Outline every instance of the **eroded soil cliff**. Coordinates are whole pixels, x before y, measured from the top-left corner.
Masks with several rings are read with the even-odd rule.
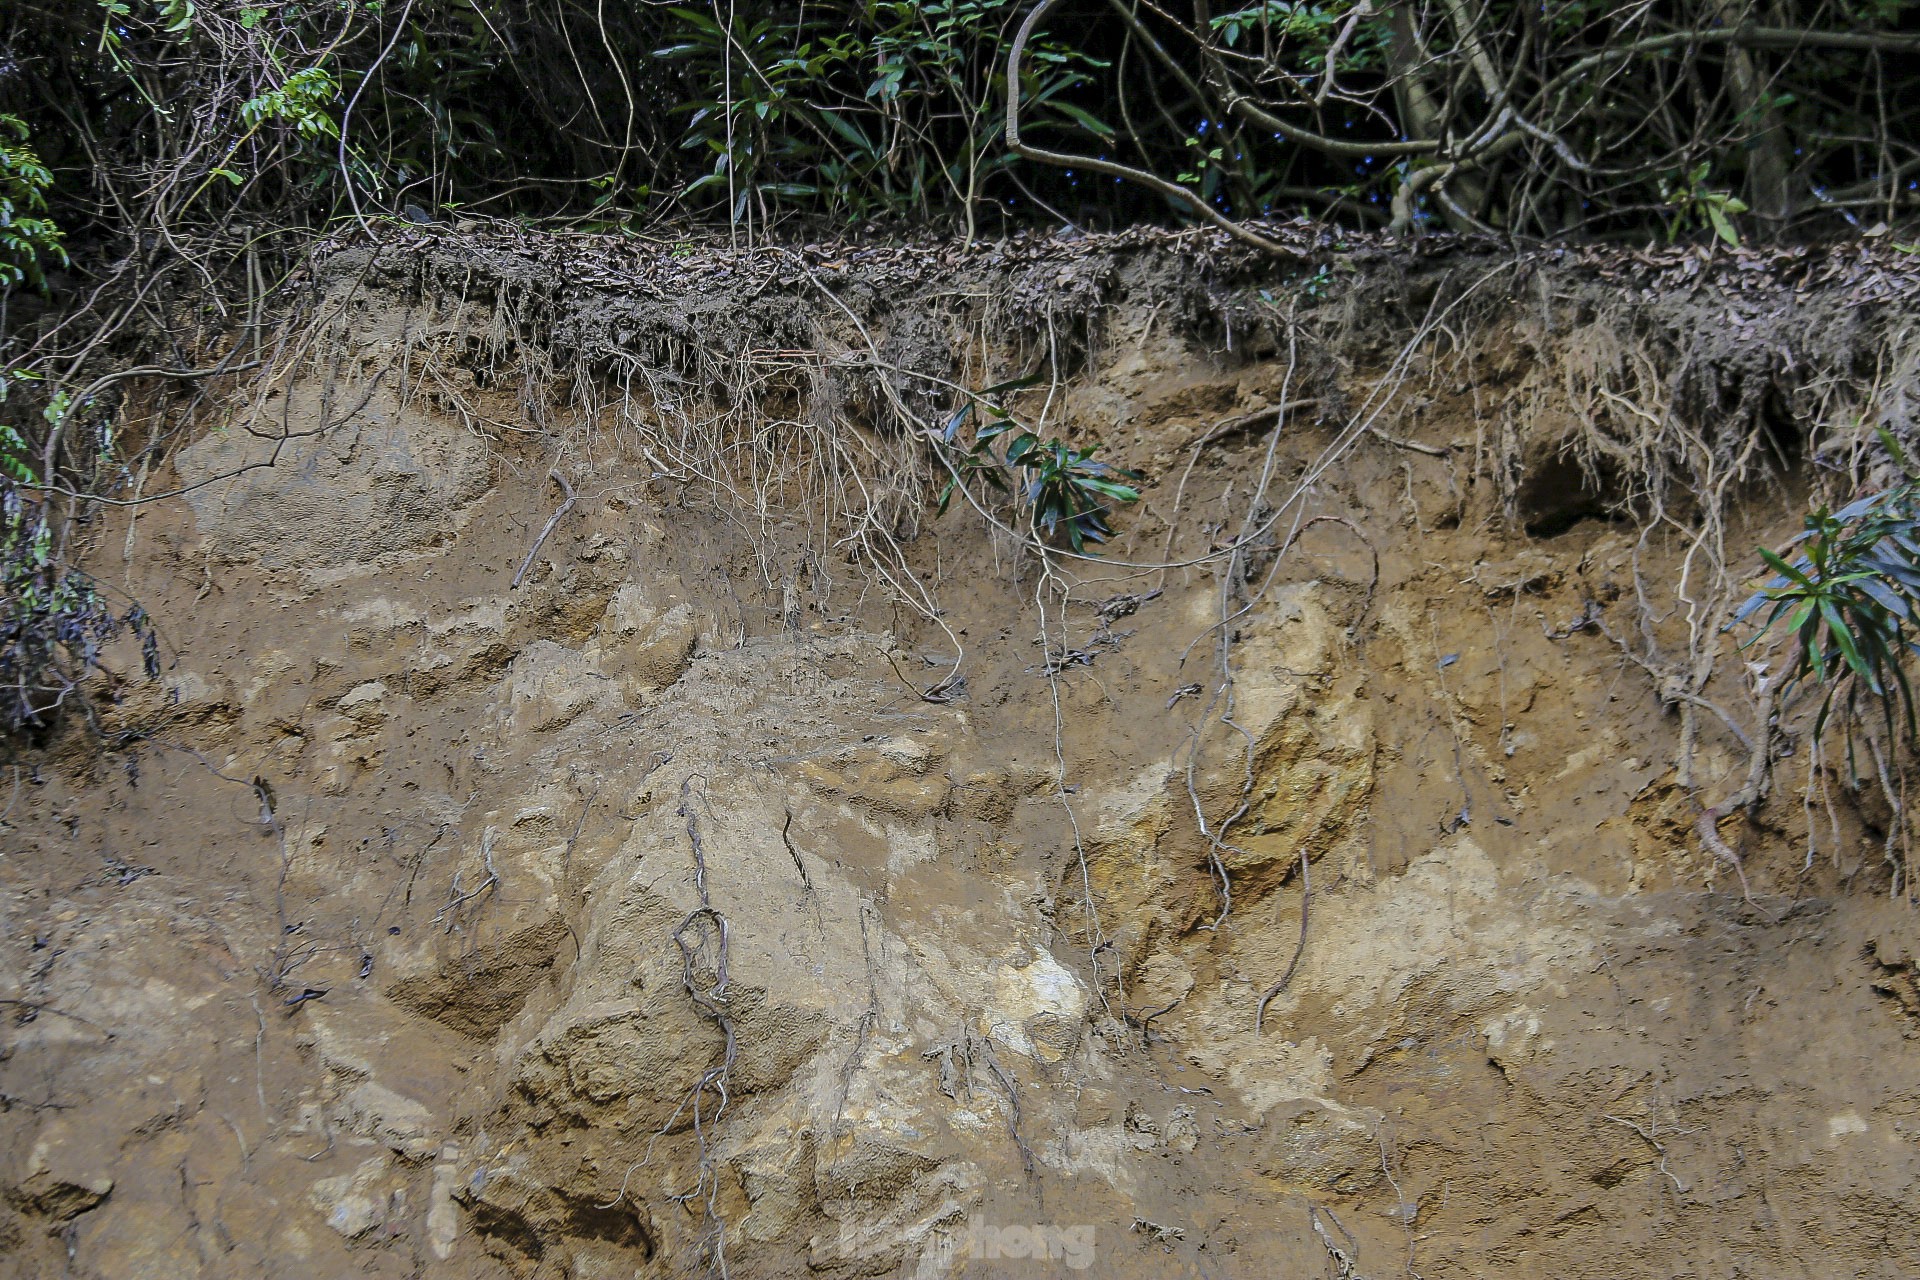
[[[1788,733],[1768,801],[1717,826],[1740,867],[1701,843],[1699,818],[1750,769],[1754,675],[1711,630],[1704,581],[1797,527],[1820,448],[1768,352],[1841,376],[1884,298],[1837,258],[1757,262],[1672,255],[1612,278],[1508,271],[1489,259],[1257,274],[1163,245],[843,259],[741,255],[667,285],[563,243],[446,247],[427,238],[335,260],[312,350],[278,385],[236,389],[228,415],[145,483],[168,496],[100,531],[93,562],[162,621],[170,659],[164,682],[103,688],[98,735],[72,726],[8,771],[0,835],[0,1272],[24,1276],[1171,1276],[1896,1276],[1920,1272],[1909,1194],[1920,1165],[1920,931],[1882,847],[1889,816],[1870,791],[1795,789],[1839,771]],[[934,519],[923,449],[879,412],[1040,369],[1018,408],[1147,477],[1101,561],[1040,557],[960,505]],[[1678,420],[1705,376],[1763,457],[1735,468],[1708,543],[1700,498],[1569,408],[1575,382]],[[1665,272],[1657,304],[1722,341],[1707,370],[1639,369],[1633,319],[1562,303],[1578,287],[1631,298],[1640,272]],[[588,349],[634,353],[622,379]]]

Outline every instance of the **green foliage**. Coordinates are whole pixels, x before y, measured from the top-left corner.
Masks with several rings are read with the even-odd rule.
[[[1331,43],[1332,35],[1346,6],[1331,8],[1314,5],[1289,3],[1284,0],[1265,0],[1267,2],[1211,18],[1211,26],[1231,48],[1257,32],[1269,37],[1298,41],[1324,49]]]
[[[66,706],[86,673],[101,668],[101,648],[127,632],[139,639],[143,666],[150,678],[159,674],[158,640],[150,619],[136,603],[113,604],[99,582],[64,561],[54,508],[40,488],[38,471],[25,434],[11,423],[0,418],[0,741],[52,723]],[[17,406],[18,392],[39,380],[17,369],[0,372],[0,409]],[[37,416],[49,429],[75,415],[70,397],[56,392]],[[110,436],[102,430],[95,446],[103,452],[110,448]]]
[[[37,481],[29,457],[29,445],[17,430],[9,424],[0,421],[0,473],[22,484],[31,485]]]
[[[669,114],[686,120],[675,147],[707,166],[676,192],[681,201],[719,205],[730,220],[769,215],[778,207],[815,208],[853,217],[929,217],[943,207],[969,212],[982,197],[985,180],[1014,161],[997,147],[1005,88],[1004,47],[1020,10],[1015,0],[878,0],[861,6],[821,5],[797,12],[736,9],[729,29],[716,15],[689,7],[665,8],[666,40],[654,56],[678,69],[686,90]],[[1114,130],[1067,96],[1105,64],[1063,42],[1042,39],[1031,46],[1024,95],[1046,126],[1111,139]]]
[[[9,479],[23,485],[38,486],[38,476],[33,463],[30,444],[21,432],[12,424],[0,418],[0,478]],[[0,371],[0,406],[5,406],[14,390],[22,385],[38,381],[37,375],[17,369]]]
[[[1736,622],[1768,609],[1760,630],[1748,645],[1777,629],[1792,638],[1794,647],[1783,677],[1790,685],[1809,681],[1822,692],[1814,733],[1822,732],[1837,702],[1852,714],[1863,697],[1879,704],[1890,739],[1899,727],[1910,744],[1917,741],[1914,695],[1904,665],[1909,652],[1916,652],[1915,632],[1920,612],[1920,478],[1902,461],[1904,478],[1886,490],[1833,511],[1823,506],[1807,516],[1805,530],[1793,540],[1801,552],[1791,560],[1763,547],[1758,553],[1777,576],[1740,608]]]
[[[1032,378],[994,386],[972,397],[949,418],[940,439],[953,475],[939,497],[939,509],[944,512],[958,489],[976,479],[991,489],[1014,496],[1030,529],[1036,536],[1052,541],[1063,534],[1074,552],[1085,554],[1089,545],[1104,542],[1113,533],[1106,517],[1113,507],[1138,501],[1139,491],[1121,480],[1139,480],[1138,474],[1095,459],[1098,444],[1083,448],[1053,438],[1044,441],[1020,425],[1003,403],[1006,394],[1034,383]],[[963,428],[973,426],[972,438],[962,446]]]
[[[26,501],[21,490],[9,485],[0,496],[0,740],[52,723],[69,704],[81,680],[90,671],[102,669],[102,647],[126,632],[139,639],[145,675],[157,678],[160,665],[157,635],[145,611],[137,604],[112,605],[102,585],[82,571],[63,565],[54,552],[52,524],[44,506]]]
[[[102,50],[116,56],[125,43],[124,25],[143,18],[152,22],[165,35],[183,38],[191,37],[198,11],[192,0],[149,0],[139,15],[127,0],[95,0],[104,15],[99,43]]]
[[[1083,449],[1052,438],[1044,442],[1023,431],[1006,447],[1006,462],[1021,472],[1021,495],[1029,509],[1035,531],[1050,539],[1063,529],[1074,551],[1085,552],[1085,544],[1104,542],[1113,532],[1104,517],[1114,504],[1137,502],[1139,490],[1110,478],[1138,479],[1138,474],[1093,459],[1097,444]]]
[[[295,72],[280,85],[240,104],[240,118],[252,130],[272,120],[292,125],[299,136],[306,139],[338,138],[339,127],[327,109],[339,92],[339,85],[331,73],[317,65]]]
[[[74,206],[27,212],[78,233],[93,216],[179,235],[184,202],[201,221],[321,224],[348,206],[458,208],[518,216],[584,215],[603,227],[674,217],[762,226],[797,218],[840,227],[848,221],[1110,223],[1193,215],[1168,184],[1233,219],[1312,212],[1346,224],[1481,227],[1534,237],[1590,231],[1740,239],[1751,206],[1766,227],[1916,205],[1904,162],[1920,113],[1912,0],[1794,0],[1762,10],[1745,0],[1683,0],[1653,9],[1571,0],[1462,6],[1447,0],[1236,0],[1217,13],[1129,0],[1052,0],[1021,51],[1021,84],[1006,84],[1008,53],[1034,0],[819,0],[815,3],[555,5],[539,0],[325,0],[51,0],[0,9],[0,44],[14,59],[0,85],[0,110],[28,124],[53,172],[89,170],[91,182],[62,184]],[[1047,159],[1013,154],[1002,138],[1009,96],[1017,100],[1024,132]]]
[[[1685,229],[1702,226],[1709,227],[1715,236],[1730,246],[1737,247],[1741,241],[1731,217],[1750,211],[1747,203],[1725,190],[1709,190],[1706,186],[1711,170],[1711,161],[1702,161],[1686,174],[1683,180],[1663,179],[1659,186],[1665,205],[1673,210],[1667,229],[1669,241],[1675,239]]]
[[[29,144],[31,135],[27,124],[16,115],[0,114],[0,289],[26,283],[40,288],[45,286],[44,262],[55,261],[64,264],[67,259],[60,228],[44,215],[47,209],[47,194],[53,185],[53,176]]]
[[[192,29],[197,12],[193,0],[154,0],[154,6],[159,12],[159,20],[163,30],[169,35],[184,35]]]

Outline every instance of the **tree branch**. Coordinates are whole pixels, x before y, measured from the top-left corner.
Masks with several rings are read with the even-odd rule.
[[[1080,168],[1129,180],[1158,192],[1241,241],[1269,253],[1299,257],[1302,251],[1271,239],[1225,217],[1195,193],[1147,171],[1097,157],[1078,156],[1038,148],[1024,141],[1020,135],[1021,65],[1027,41],[1040,20],[1057,4],[1059,0],[1039,0],[1020,26],[1008,51],[1006,137],[1010,150],[1026,158],[1062,168]]]

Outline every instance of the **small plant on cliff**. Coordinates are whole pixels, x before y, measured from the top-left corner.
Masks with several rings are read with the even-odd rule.
[[[54,511],[58,497],[43,484],[35,456],[21,430],[0,418],[0,746],[27,732],[47,728],[66,710],[82,678],[102,666],[101,649],[112,640],[129,632],[141,642],[141,664],[149,678],[158,677],[159,657],[157,636],[145,611],[138,604],[114,605],[98,581],[68,563],[62,541],[73,526]],[[79,413],[65,394],[54,394],[41,415],[47,430],[57,432]],[[0,406],[7,406],[7,389],[32,381],[15,370],[0,374]],[[111,438],[103,426],[95,445],[98,462],[105,463]]]
[[[1074,551],[1085,555],[1088,545],[1102,543],[1113,533],[1106,516],[1114,506],[1138,501],[1139,490],[1121,481],[1139,479],[1138,474],[1094,458],[1098,444],[1082,447],[1054,438],[1045,440],[1020,425],[1002,401],[1007,393],[1032,384],[1033,378],[998,385],[972,397],[950,417],[940,438],[952,475],[940,497],[939,508],[943,513],[958,489],[975,477],[996,491],[1014,494],[1034,535],[1053,541],[1063,534]],[[974,427],[971,442],[962,447],[961,434],[970,423]]]
[[[0,741],[50,726],[67,707],[86,672],[102,668],[101,649],[126,631],[140,637],[143,666],[149,678],[159,675],[158,640],[144,610],[136,604],[116,609],[91,576],[61,564],[52,553],[49,523],[37,504],[25,503],[18,487],[8,486],[0,503],[5,512],[0,514]]]
[[[1788,686],[1810,682],[1823,691],[1814,734],[1822,732],[1836,704],[1844,708],[1848,724],[1863,698],[1879,704],[1890,741],[1902,733],[1910,744],[1920,739],[1913,691],[1904,664],[1909,652],[1920,652],[1915,633],[1920,627],[1920,480],[1895,441],[1883,433],[1882,439],[1902,470],[1903,478],[1882,492],[1860,499],[1834,512],[1823,506],[1807,516],[1805,528],[1787,549],[1800,548],[1795,558],[1762,547],[1758,554],[1777,575],[1739,609],[1734,621],[1743,621],[1771,605],[1755,641],[1781,627],[1795,645],[1783,676]]]
[[[1737,247],[1742,243],[1732,217],[1749,212],[1749,205],[1728,191],[1708,189],[1707,184],[1711,170],[1711,161],[1703,161],[1685,174],[1682,180],[1663,179],[1659,186],[1666,206],[1673,211],[1668,221],[1667,232],[1669,241],[1675,240],[1688,228],[1708,226],[1718,238],[1729,246]]]

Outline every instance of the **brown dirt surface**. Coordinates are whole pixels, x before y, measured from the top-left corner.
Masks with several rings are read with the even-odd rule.
[[[1801,707],[1760,728],[1764,696],[1705,592],[1736,590],[1850,453],[1812,423],[1874,351],[1903,352],[1916,259],[1878,243],[1766,254],[1573,250],[1516,261],[1478,243],[1337,246],[1302,228],[1300,261],[1272,265],[1202,233],[752,252],[467,228],[417,229],[341,246],[313,283],[317,356],[232,396],[228,423],[174,452],[150,492],[196,487],[101,523],[91,564],[164,628],[164,679],[98,681],[96,733],[73,723],[7,768],[0,836],[0,1275],[34,1277],[1189,1276],[1197,1277],[1894,1276],[1920,1274],[1910,1195],[1920,1168],[1920,915],[1897,893],[1887,803],[1811,748]],[[884,416],[1039,369],[1016,409],[1146,477],[1101,558],[1040,556],[960,503],[936,518],[925,443]],[[1697,834],[1748,773],[1754,735],[1771,744],[1772,790],[1717,826],[1737,869]],[[1636,437],[1633,413],[1694,424],[1711,408],[1719,427]]]

